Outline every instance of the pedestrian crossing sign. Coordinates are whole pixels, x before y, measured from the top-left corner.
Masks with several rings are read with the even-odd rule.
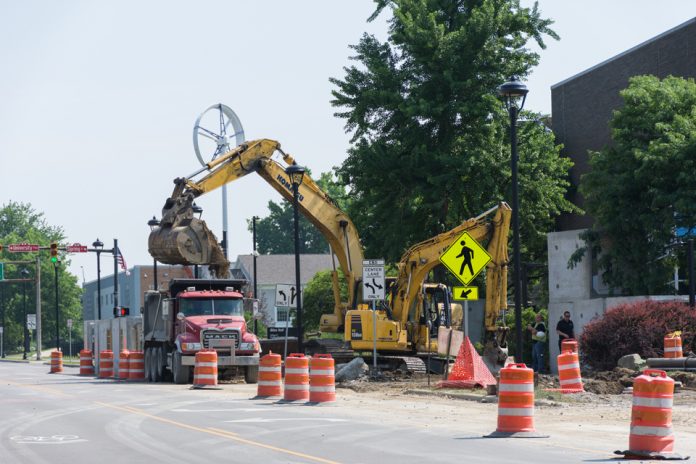
[[[451,271],[464,285],[468,285],[481,271],[492,258],[484,248],[467,232],[463,232],[445,251],[440,257],[441,263]]]

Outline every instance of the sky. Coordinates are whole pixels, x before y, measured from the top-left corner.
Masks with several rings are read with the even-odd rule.
[[[147,249],[148,219],[160,215],[165,199],[171,194],[173,178],[187,176],[200,167],[194,151],[192,134],[195,120],[209,106],[221,102],[232,108],[241,120],[247,139],[270,138],[280,141],[284,150],[317,175],[343,163],[349,143],[343,120],[333,116],[330,77],[343,78],[343,67],[351,64],[349,45],[357,43],[364,32],[386,39],[388,13],[367,24],[375,4],[369,0],[147,1],[28,1],[0,3],[0,206],[12,201],[28,203],[45,217],[46,223],[63,227],[68,243],[90,244],[99,237],[109,249],[116,238],[129,267],[152,264]],[[581,1],[539,0],[542,16],[553,19],[560,41],[547,38],[547,49],[539,51],[542,59],[526,82],[530,91],[525,108],[550,114],[551,86],[696,16],[696,2],[677,0],[587,0]],[[231,260],[252,251],[252,239],[246,221],[254,215],[266,217],[268,200],[280,202],[278,194],[259,177],[252,174],[228,186],[228,223]],[[222,198],[218,190],[196,200],[204,208],[203,218],[220,239],[222,228]],[[96,256],[90,253],[70,255],[70,270],[80,281],[96,279]],[[534,2],[522,0],[526,7]]]

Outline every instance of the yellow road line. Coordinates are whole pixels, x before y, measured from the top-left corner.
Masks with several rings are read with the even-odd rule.
[[[154,420],[183,428],[200,432],[225,438],[242,443],[290,455],[325,464],[341,464],[339,462],[286,449],[239,437],[236,433],[214,428],[203,428],[172,420],[151,414],[139,409],[128,406],[119,406],[107,403],[99,402],[94,402],[104,407],[140,415]]]

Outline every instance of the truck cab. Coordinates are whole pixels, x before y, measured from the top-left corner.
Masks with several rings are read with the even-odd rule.
[[[218,354],[218,373],[226,375],[232,371],[243,370],[247,383],[257,383],[260,345],[256,336],[248,330],[244,317],[244,297],[240,289],[244,281],[229,280],[176,279],[171,281],[167,292],[152,291],[146,292],[143,312],[144,328],[145,376],[150,381],[167,380],[170,376],[176,384],[190,383],[196,354],[200,350],[215,350]]]

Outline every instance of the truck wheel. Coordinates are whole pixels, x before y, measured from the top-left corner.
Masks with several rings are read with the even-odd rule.
[[[177,351],[173,353],[172,362],[173,380],[175,384],[184,384],[188,383],[190,375],[190,367],[182,365],[182,355]]]
[[[152,372],[153,372],[152,358],[151,353],[152,355],[152,348],[145,348],[144,359],[144,370],[145,380],[148,382],[153,382]]]
[[[161,382],[163,379],[162,353],[162,347],[159,346],[152,349],[153,370],[153,374],[154,382]]]
[[[253,366],[246,366],[245,371],[245,382],[248,384],[256,384],[258,381],[258,377],[259,367],[260,366],[257,365]]]

